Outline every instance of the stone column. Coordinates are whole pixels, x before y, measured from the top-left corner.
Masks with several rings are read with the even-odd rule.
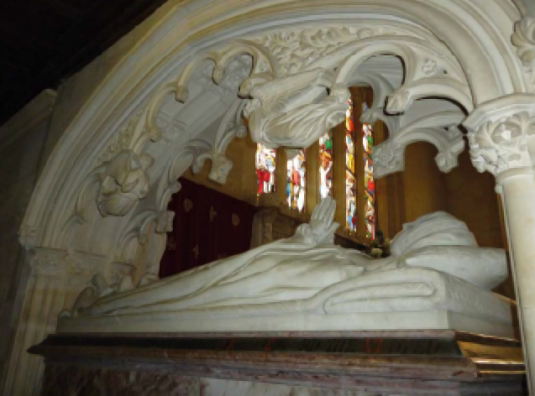
[[[45,248],[31,248],[28,253],[31,272],[24,295],[24,299],[10,358],[4,395],[39,395],[40,391],[44,367],[42,359],[26,352],[28,348],[41,342],[47,335],[55,332],[58,316],[63,309],[71,309],[81,290],[90,285],[91,279],[94,275],[99,274],[109,283],[119,282],[124,275],[129,275],[133,269],[131,265],[120,263],[111,263],[107,257],[74,252],[70,253],[64,250]]]
[[[473,165],[481,172],[488,171],[495,175],[497,182],[497,189],[503,200],[504,214],[510,250],[513,275],[515,283],[521,330],[530,394],[535,393],[535,178],[534,168],[535,150],[535,95],[517,94],[504,97],[478,107],[467,119],[464,123],[468,130]]]
[[[31,274],[27,285],[22,309],[11,354],[10,362],[4,395],[38,395],[40,391],[40,385],[44,366],[41,358],[31,355],[26,352],[29,347],[42,341],[48,333],[53,333],[55,330],[57,318],[64,305],[64,295],[65,283],[68,267],[67,252],[53,249],[36,249],[31,251],[30,258]]]

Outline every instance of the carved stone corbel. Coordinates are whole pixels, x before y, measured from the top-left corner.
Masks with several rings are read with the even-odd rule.
[[[146,171],[152,165],[154,161],[152,157],[146,153],[138,154],[131,150],[123,150],[112,159],[104,164],[104,169],[99,173],[100,179],[100,186],[97,201],[100,213],[104,216],[124,216],[136,205],[138,201],[147,195],[149,188],[150,181]]]

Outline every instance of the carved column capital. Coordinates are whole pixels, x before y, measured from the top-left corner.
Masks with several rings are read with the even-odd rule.
[[[475,167],[481,172],[488,171],[497,176],[508,170],[521,168],[532,169],[535,150],[535,95],[523,94],[516,94],[503,97],[486,103],[479,107],[465,120],[464,125],[468,130],[468,135],[472,160]]]

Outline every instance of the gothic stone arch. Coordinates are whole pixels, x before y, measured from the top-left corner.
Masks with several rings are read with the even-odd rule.
[[[510,114],[518,97],[532,99],[535,87],[535,56],[534,19],[523,15],[512,1],[487,1],[484,7],[466,0],[431,0],[350,0],[258,1],[247,3],[232,1],[191,1],[187,7],[171,0],[149,23],[148,31],[96,87],[74,119],[68,125],[40,177],[20,231],[21,242],[32,254],[33,277],[42,283],[39,292],[64,294],[45,315],[30,319],[34,327],[19,327],[7,389],[28,389],[36,384],[28,384],[19,368],[30,358],[22,352],[54,328],[56,314],[73,303],[73,296],[89,282],[93,274],[101,274],[108,283],[119,283],[124,273],[133,273],[140,284],[154,280],[173,216],[166,208],[172,194],[181,189],[177,179],[190,166],[196,171],[207,158],[212,164],[210,178],[223,184],[232,164],[224,155],[229,141],[246,133],[241,116],[247,118],[252,139],[272,146],[307,147],[325,131],[342,122],[349,85],[370,84],[377,95],[371,110],[362,116],[369,121],[379,118],[387,123],[392,137],[375,150],[380,176],[403,169],[403,148],[415,140],[427,140],[438,147],[437,163],[443,171],[451,170],[464,146],[459,128],[468,115],[481,108],[497,108],[504,98],[511,98]],[[467,123],[475,143],[483,122],[494,122],[505,114],[496,114]],[[535,112],[533,104],[524,105],[528,120]],[[474,154],[484,162],[489,158],[476,146]],[[32,290],[27,290],[25,305],[32,304]]]

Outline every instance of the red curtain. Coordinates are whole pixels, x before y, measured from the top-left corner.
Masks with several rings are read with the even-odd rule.
[[[165,277],[229,256],[241,253],[249,249],[252,231],[252,225],[255,207],[251,205],[182,178],[178,181],[182,184],[181,190],[173,196],[168,208],[175,212],[172,232],[168,233],[167,247],[160,264],[160,277]]]

